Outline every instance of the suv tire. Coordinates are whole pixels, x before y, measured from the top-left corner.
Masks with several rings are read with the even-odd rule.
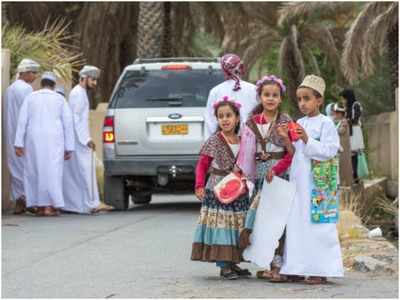
[[[132,193],[132,200],[134,203],[135,204],[149,204],[151,201],[152,196],[151,192],[147,192],[141,191],[140,192],[136,192]]]
[[[108,176],[104,173],[104,200],[106,204],[111,205],[117,210],[127,210],[129,207],[129,193],[127,193],[125,187],[124,178],[119,176]]]

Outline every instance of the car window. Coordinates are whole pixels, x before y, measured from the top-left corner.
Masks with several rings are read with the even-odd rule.
[[[177,106],[188,107],[198,107],[205,106],[208,98],[209,91],[224,80],[222,70],[196,69],[194,70],[135,70],[126,72],[115,93],[112,100],[111,106],[117,108],[136,108]]]

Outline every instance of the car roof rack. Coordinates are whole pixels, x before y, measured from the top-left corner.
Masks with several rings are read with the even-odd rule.
[[[183,61],[192,62],[215,62],[215,63],[219,62],[219,58],[217,57],[173,57],[169,58],[138,58],[132,63],[134,64],[153,63],[174,62],[185,62]]]

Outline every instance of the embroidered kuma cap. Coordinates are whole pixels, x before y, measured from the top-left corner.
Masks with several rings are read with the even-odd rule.
[[[38,72],[40,67],[40,65],[35,61],[31,59],[25,58],[26,59],[22,59],[17,68],[17,72],[19,73],[28,72]]]
[[[307,75],[303,80],[299,87],[307,87],[317,91],[323,98],[326,87],[326,85],[324,79],[318,76],[314,75]]]
[[[46,79],[54,82],[55,84],[57,79],[57,78],[55,74],[55,73],[48,71],[46,72],[44,72],[41,77],[41,79]]]
[[[86,65],[80,70],[79,74],[81,78],[85,78],[90,77],[94,79],[95,79],[99,78],[100,74],[100,69],[94,66],[90,65]]]

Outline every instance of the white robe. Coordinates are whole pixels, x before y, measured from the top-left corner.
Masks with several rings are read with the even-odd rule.
[[[7,113],[6,117],[7,155],[7,160],[10,173],[11,189],[11,197],[14,201],[23,195],[24,195],[23,176],[24,165],[23,163],[24,159],[17,157],[15,153],[14,144],[17,127],[19,111],[26,96],[33,92],[32,86],[20,79],[18,79],[7,88],[6,93],[6,109]]]
[[[74,128],[75,136],[75,154],[70,160],[66,162],[64,170],[64,195],[65,205],[63,210],[80,213],[90,213],[91,210],[96,208],[100,205],[98,188],[97,184],[94,152],[86,144],[91,140],[89,126],[89,102],[86,89],[77,84],[71,91],[69,97],[69,104],[73,113]]]
[[[65,98],[53,91],[48,89],[42,89],[27,96],[20,110],[15,142],[15,146],[25,148],[24,163],[24,184],[26,195],[27,207],[40,206],[38,207],[51,206],[56,208],[60,208],[64,206],[62,183],[64,160],[64,151],[74,151],[74,139],[73,132],[72,115]]]
[[[233,91],[235,80],[229,79],[214,87],[210,92],[208,98],[205,115],[204,117],[205,121],[205,139],[207,139],[217,130],[218,126],[217,120],[215,116],[214,111],[213,104],[222,99],[225,95],[232,99],[241,104],[240,114],[241,122],[242,124],[246,122],[249,115],[258,103],[257,99],[256,86],[250,83],[241,80],[240,83],[241,89],[237,91]]]
[[[311,159],[323,161],[333,158],[337,153],[340,146],[339,136],[332,120],[321,114],[314,117],[305,117],[297,121],[305,130],[308,136],[308,141],[305,145],[301,139],[294,143],[296,149],[291,166],[290,176],[290,180],[295,182],[296,186],[296,193],[290,213],[286,229],[286,236],[284,256],[284,262],[280,272],[282,274],[313,276],[334,277],[339,277],[343,276],[343,267],[341,250],[335,223],[317,224],[311,223],[311,211],[310,207],[312,186]]]

